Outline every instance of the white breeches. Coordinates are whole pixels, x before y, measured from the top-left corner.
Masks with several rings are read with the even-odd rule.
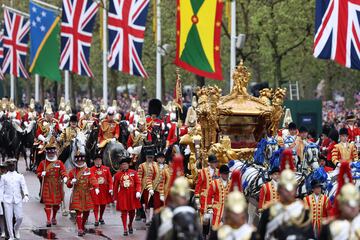
[[[22,222],[23,219],[22,202],[17,203],[19,204],[11,203],[4,203],[5,215],[6,222],[10,238],[14,238],[14,232],[18,231]],[[15,224],[13,227],[13,217],[15,215]]]

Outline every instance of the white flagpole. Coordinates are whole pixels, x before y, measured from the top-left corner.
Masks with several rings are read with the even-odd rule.
[[[108,84],[107,65],[107,17],[106,4],[106,0],[104,0],[103,2],[102,0],[103,6],[103,20],[102,18],[103,24],[103,68],[103,101],[106,107],[108,106]]]
[[[35,74],[35,102],[39,102],[40,98],[39,97],[39,92],[40,80],[40,76],[37,74]]]
[[[233,82],[232,75],[234,70],[236,66],[236,0],[233,0],[231,3],[231,37],[230,56],[230,92],[233,86]]]
[[[10,99],[14,100],[15,103],[15,77],[12,73],[10,76]]]
[[[61,12],[61,8],[58,7],[54,5],[38,0],[32,0],[32,2],[42,5],[45,7],[51,8],[60,12]]]
[[[161,10],[160,3],[161,5],[161,0],[156,0],[156,5],[157,3],[156,10],[157,15],[156,13],[157,32],[156,37],[157,41],[156,62],[156,98],[160,100],[163,98],[161,98],[162,88],[161,81],[162,77],[161,66],[161,57],[162,57],[160,53],[161,51],[161,26]]]
[[[65,85],[64,83],[65,87],[64,85],[65,90],[64,88],[65,92],[65,102],[68,102],[69,100],[69,88],[70,78],[70,74],[68,70],[66,70],[65,73]]]

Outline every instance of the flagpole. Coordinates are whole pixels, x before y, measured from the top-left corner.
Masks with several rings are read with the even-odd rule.
[[[37,74],[35,74],[35,102],[39,102],[39,92],[40,80],[40,76]]]
[[[29,18],[29,14],[26,13],[18,10],[11,7],[9,7],[4,4],[2,4],[2,8],[6,9],[13,12],[23,16],[27,18]]]
[[[108,105],[108,85],[107,66],[107,15],[106,4],[106,0],[104,0],[103,2],[102,0],[103,6],[103,20],[102,18],[103,24],[103,33],[102,31],[103,37],[103,101],[105,106],[107,107]]]
[[[12,73],[10,76],[10,99],[14,100],[14,102],[16,102],[14,96],[15,98],[15,77]]]
[[[64,83],[65,87],[64,85],[65,95],[64,93],[65,97],[65,102],[68,102],[69,100],[69,89],[70,75],[68,70],[66,70],[65,73],[65,85]]]
[[[233,0],[231,3],[231,37],[230,56],[230,92],[233,86],[233,82],[232,75],[234,70],[236,66],[236,0]]]
[[[161,0],[156,0],[156,5],[157,3],[156,10],[157,14],[156,15],[156,19],[157,25],[156,23],[157,28],[156,35],[157,46],[156,57],[156,98],[160,100],[162,100],[162,96],[161,95],[162,91],[161,80],[162,76],[161,65],[161,57],[162,57],[160,53],[161,49],[161,10],[160,3],[161,5]]]
[[[61,8],[58,7],[54,5],[38,0],[31,0],[32,2],[37,3],[46,7],[51,8],[60,12],[61,12]]]

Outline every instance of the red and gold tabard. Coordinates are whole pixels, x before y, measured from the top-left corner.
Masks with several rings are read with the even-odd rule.
[[[112,197],[109,191],[113,189],[113,182],[111,174],[109,167],[102,165],[99,167],[94,166],[90,168],[91,173],[95,176],[95,177],[99,186],[100,193],[97,195],[93,193],[93,196],[94,204],[99,205],[104,205],[108,204],[112,202]]]
[[[320,233],[320,229],[322,225],[323,220],[329,216],[331,208],[331,205],[329,200],[326,195],[321,194],[317,196],[315,194],[311,194],[307,196],[304,199],[305,206],[307,206],[310,210],[314,231],[318,234]]]
[[[217,230],[220,225],[222,221],[225,200],[228,194],[230,189],[231,183],[230,181],[225,181],[226,185],[225,185],[223,180],[221,179],[217,179],[212,182],[212,183],[209,189],[207,199],[207,208],[210,209],[210,207],[213,211],[212,224],[212,229]]]
[[[219,172],[217,168],[216,170],[215,168],[213,176],[211,176],[210,169],[210,167],[209,167],[199,170],[198,175],[198,179],[195,188],[195,197],[199,198],[200,202],[200,213],[203,214],[207,208],[207,204],[206,200],[210,186],[214,178],[219,176]]]
[[[116,121],[111,121],[107,118],[100,122],[99,137],[99,143],[101,147],[102,143],[102,142],[110,139],[114,138],[118,139],[120,135],[120,130],[119,123]]]
[[[154,209],[158,209],[164,205],[164,201],[161,200],[161,195],[165,200],[167,197],[169,189],[170,175],[170,170],[167,164],[156,164],[155,171],[150,174],[148,180],[148,185],[150,190],[154,190],[154,194],[153,198],[154,204]]]
[[[131,169],[127,169],[129,170],[117,172],[114,176],[114,200],[117,200],[116,209],[119,211],[129,211],[141,208],[140,200],[136,198],[136,192],[141,192],[141,187],[140,180],[136,171]]]
[[[267,208],[270,204],[279,200],[279,196],[277,191],[277,187],[276,187],[274,182],[272,181],[271,181],[264,184],[263,185],[260,190],[259,201],[258,209],[260,213],[261,212]]]
[[[70,205],[70,210],[77,210],[82,212],[85,211],[89,211],[94,208],[94,203],[92,197],[91,191],[96,188],[100,188],[96,178],[91,172],[89,168],[84,167],[80,169],[78,168],[72,169],[69,173],[69,179],[66,185],[70,188],[73,188]],[[71,179],[77,178],[77,182],[74,184],[71,183]]]
[[[335,145],[332,151],[332,161],[335,165],[339,162],[348,161],[346,162],[358,161],[358,155],[356,147],[353,143],[347,143],[339,143]]]
[[[42,200],[45,205],[58,205],[62,202],[64,195],[63,189],[62,178],[67,177],[66,169],[63,163],[59,160],[51,162],[46,160],[42,160],[37,169],[37,174],[41,181],[45,181],[42,184],[43,188],[42,193]],[[46,171],[46,174],[43,178],[41,175],[43,171]]]

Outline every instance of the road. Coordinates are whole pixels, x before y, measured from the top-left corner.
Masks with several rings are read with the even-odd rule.
[[[127,239],[131,240],[140,239],[145,239],[146,233],[145,223],[141,222],[134,222],[134,234],[123,238],[123,230],[120,216],[120,212],[116,212],[114,204],[107,207],[104,216],[105,224],[95,228],[94,225],[94,217],[92,211],[91,213],[86,228],[90,231],[83,237],[77,237],[77,229],[75,225],[72,221],[69,216],[63,216],[59,210],[58,219],[58,224],[49,228],[46,227],[46,219],[43,204],[39,203],[39,191],[40,185],[35,173],[25,171],[25,165],[22,158],[19,162],[19,172],[24,174],[30,195],[30,202],[23,204],[24,216],[23,222],[21,226],[21,239],[25,240],[50,239],[58,239],[75,240],[79,239],[96,240],[106,239],[110,240],[121,239]],[[69,205],[70,191],[66,187],[65,192],[65,203],[68,208]]]

